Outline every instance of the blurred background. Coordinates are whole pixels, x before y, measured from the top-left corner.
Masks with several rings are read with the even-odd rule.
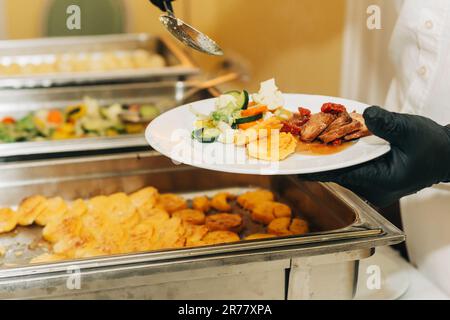
[[[226,55],[224,59],[232,61],[249,75],[248,83],[244,85],[254,92],[262,80],[275,77],[283,92],[297,92],[341,96],[382,104],[390,79],[390,69],[387,57],[387,47],[395,16],[391,0],[284,0],[176,0],[175,11],[179,17],[208,34],[224,48]],[[0,0],[0,37],[7,39],[21,39],[48,36],[131,32],[147,32],[153,34],[165,33],[157,18],[161,13],[146,0]],[[224,60],[199,54],[186,49],[206,74],[213,76]],[[82,29],[70,31],[65,28],[66,9],[69,4],[78,4],[82,9]],[[369,31],[366,26],[367,9],[370,4],[379,4],[383,13],[382,30]]]

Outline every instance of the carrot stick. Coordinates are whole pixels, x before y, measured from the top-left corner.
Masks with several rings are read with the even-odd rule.
[[[266,106],[258,106],[256,107],[249,108],[245,110],[243,110],[241,111],[241,115],[245,117],[252,116],[259,114],[264,113],[268,111],[268,107]]]

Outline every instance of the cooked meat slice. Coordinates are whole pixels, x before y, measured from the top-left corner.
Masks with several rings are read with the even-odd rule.
[[[301,140],[305,142],[312,142],[336,119],[336,115],[324,113],[320,112],[322,113],[313,114],[310,119],[303,127],[301,133]]]
[[[361,123],[361,128],[357,131],[348,135],[347,135],[343,138],[347,141],[353,140],[372,135],[372,134],[367,127],[365,123],[365,121],[362,115],[355,112],[354,112],[350,114],[350,115],[354,121],[357,121]]]
[[[325,130],[322,134],[322,135],[333,131],[339,128],[352,122],[353,120],[350,115],[346,112],[341,112],[337,117]]]
[[[362,124],[358,121],[355,120],[350,123],[342,126],[336,129],[321,135],[319,138],[322,141],[327,144],[359,130],[362,126]]]

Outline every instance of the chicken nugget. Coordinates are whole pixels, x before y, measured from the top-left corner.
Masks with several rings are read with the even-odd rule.
[[[286,236],[294,234],[289,230],[289,228],[291,223],[291,219],[286,217],[284,218],[279,218],[275,219],[269,224],[267,229],[268,233],[279,236]]]
[[[222,192],[224,193],[219,193],[215,195],[212,199],[210,203],[213,208],[221,212],[227,212],[231,211],[231,206],[228,202],[228,200],[233,199],[233,197],[230,193]]]
[[[296,218],[294,218],[289,228],[289,229],[292,233],[296,235],[300,235],[305,234],[309,232],[309,226],[308,222],[302,219]]]
[[[195,197],[192,202],[193,206],[194,209],[197,210],[201,211],[205,213],[209,211],[211,207],[210,200],[205,196],[201,196],[199,197]]]
[[[24,226],[28,226],[33,224],[37,216],[42,212],[43,208],[38,205],[47,200],[44,196],[36,195],[27,198],[23,200],[19,206],[18,213],[18,221],[19,225]]]
[[[203,239],[202,240],[203,245],[211,245],[227,243],[236,242],[240,241],[240,237],[236,233],[228,231],[212,231],[205,235]]]
[[[245,193],[239,196],[238,196],[237,200],[238,204],[244,208],[249,210],[253,209],[255,205],[263,201],[273,201],[274,199],[274,194],[271,192],[267,190],[255,190],[257,191],[253,191]]]
[[[172,214],[172,217],[178,217],[183,221],[187,223],[197,225],[201,225],[205,223],[205,215],[202,211],[190,209],[185,209],[183,210],[177,211]]]
[[[275,202],[269,201],[264,201],[255,205],[252,212],[251,217],[253,221],[262,223],[267,225],[275,219],[277,218],[286,217],[290,218],[292,213],[290,207],[282,203]]]
[[[12,231],[16,228],[18,221],[18,217],[17,213],[12,210],[8,208],[2,208],[4,209],[0,209],[0,234],[5,233],[11,232]]]
[[[52,220],[56,219],[60,216],[64,215],[68,208],[67,203],[63,199],[59,197],[55,197],[42,202],[37,206],[43,208],[36,210],[41,212],[35,219],[35,223],[41,226],[45,226]]]
[[[170,214],[176,211],[182,210],[188,208],[186,200],[179,196],[174,194],[162,194],[159,198],[157,205],[158,206],[165,210]]]
[[[238,214],[234,214],[223,213],[219,214],[216,214],[208,216],[205,223],[210,231],[227,231],[238,232],[242,230],[243,224],[243,218]]]
[[[264,239],[273,238],[276,236],[272,234],[253,234],[248,236],[243,240],[257,240]]]

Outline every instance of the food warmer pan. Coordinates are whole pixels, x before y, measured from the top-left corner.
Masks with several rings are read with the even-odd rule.
[[[164,79],[178,79],[199,73],[199,69],[193,64],[187,55],[168,38],[163,36],[154,36],[144,33],[139,34],[126,34],[66,37],[44,38],[28,40],[8,40],[0,41],[0,71],[13,66],[36,66],[54,63],[62,55],[80,57],[101,55],[105,53],[111,53],[120,56],[127,52],[138,50],[152,54],[157,54],[164,59],[164,64],[148,65],[144,65],[136,69],[125,69],[126,65],[120,69],[112,67],[99,70],[75,72],[47,70],[41,71],[46,73],[35,73],[9,74],[5,71],[0,73],[0,87],[6,88],[43,87],[77,84],[77,85],[110,82],[127,82],[145,79],[151,79],[160,81]]]
[[[190,82],[176,81],[164,81],[162,82],[149,82],[125,84],[116,84],[75,87],[27,89],[19,90],[0,90],[0,118],[9,117],[19,118],[31,112],[44,109],[64,108],[68,106],[81,104],[86,96],[96,100],[102,105],[109,105],[114,103],[129,104],[139,103],[146,104],[154,104],[163,112],[173,107],[177,106],[191,86]],[[123,149],[149,149],[143,133],[139,134],[122,135],[115,137],[85,138],[80,139],[9,143],[0,143],[0,162],[15,161],[26,159],[46,158],[77,153],[107,153]],[[192,97],[192,99],[210,98],[212,94],[206,90]]]
[[[235,194],[253,188],[267,188],[275,192],[277,196],[292,207],[294,212],[310,222],[313,233],[299,236],[240,242],[231,244],[140,253],[37,265],[28,264],[29,259],[43,253],[30,244],[36,242],[37,228],[0,236],[0,245],[6,248],[6,255],[0,259],[0,298],[9,299],[274,299],[352,299],[357,286],[359,261],[371,256],[377,247],[396,244],[404,240],[404,235],[366,203],[349,191],[333,184],[304,182],[293,176],[252,176],[221,173],[176,164],[152,150],[144,153],[133,153],[4,164],[0,165],[0,203],[2,207],[16,205],[25,197],[35,194],[50,196],[61,196],[67,200],[110,194],[120,191],[131,192],[146,186],[154,186],[162,192],[180,193],[188,197],[196,193],[209,194],[218,190],[232,190]],[[79,286],[73,286],[74,271],[79,280]]]

